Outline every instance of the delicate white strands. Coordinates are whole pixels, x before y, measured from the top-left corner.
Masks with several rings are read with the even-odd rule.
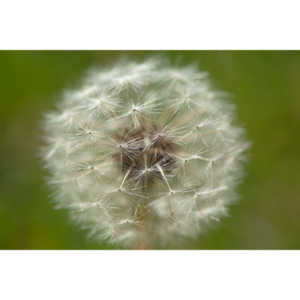
[[[78,90],[66,92],[56,111],[47,115],[44,124],[46,143],[43,153],[44,161],[51,174],[50,183],[54,186],[57,207],[70,209],[72,218],[85,228],[90,229],[91,235],[100,240],[107,239],[111,242],[127,248],[147,248],[180,246],[186,239],[197,237],[209,223],[217,221],[227,213],[227,207],[236,199],[235,188],[240,179],[245,150],[250,146],[244,139],[243,129],[232,125],[234,107],[223,100],[225,94],[215,91],[211,86],[206,73],[198,71],[195,66],[181,67],[172,67],[167,61],[155,58],[139,63],[122,60],[109,69],[102,69],[91,71]]]

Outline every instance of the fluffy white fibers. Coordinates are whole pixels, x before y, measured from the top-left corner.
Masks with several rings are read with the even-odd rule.
[[[205,72],[198,72],[196,66],[172,67],[167,61],[158,59],[148,59],[141,63],[126,61],[120,61],[110,68],[93,70],[87,76],[77,90],[65,92],[62,100],[55,111],[46,115],[44,124],[46,143],[43,153],[44,161],[51,174],[50,182],[54,187],[58,207],[70,209],[72,218],[82,226],[89,229],[92,235],[99,240],[107,239],[111,242],[129,248],[148,248],[178,245],[187,239],[197,237],[208,223],[217,221],[227,213],[227,207],[236,199],[235,188],[241,177],[245,150],[249,147],[244,138],[243,129],[232,124],[234,112],[233,106],[225,99],[226,95],[213,89]]]

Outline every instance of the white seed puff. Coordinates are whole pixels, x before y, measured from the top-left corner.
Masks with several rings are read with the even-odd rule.
[[[225,95],[213,89],[209,81],[206,73],[198,71],[195,66],[173,67],[165,60],[155,58],[139,63],[125,60],[117,62],[113,67],[95,69],[87,75],[77,90],[65,92],[62,101],[58,103],[56,111],[47,114],[44,123],[46,144],[43,150],[43,158],[51,175],[50,184],[54,187],[57,206],[71,210],[71,217],[99,240],[107,239],[111,242],[127,248],[150,248],[180,245],[187,239],[197,237],[209,223],[217,221],[226,214],[228,206],[236,199],[235,188],[241,176],[245,150],[249,147],[244,138],[243,129],[232,125],[233,115],[233,107],[224,99]]]

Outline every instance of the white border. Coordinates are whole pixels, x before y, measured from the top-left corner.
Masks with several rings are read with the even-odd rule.
[[[146,300],[161,299],[223,299],[241,299],[245,300],[262,299],[299,299],[299,278],[298,274],[300,258],[300,251],[1,251],[0,256],[1,273],[0,278],[1,285],[0,294],[1,299],[28,299],[32,300],[63,299],[132,299]]]
[[[1,33],[0,44],[0,49],[77,49],[124,50],[135,49],[139,50],[148,49],[158,50],[222,49],[299,49],[300,44],[298,36],[299,20],[297,1],[288,0],[284,1],[266,1],[260,0],[244,1],[230,0],[224,1],[220,0],[198,1],[159,0],[145,1],[136,0],[120,1],[113,0],[107,1],[96,0],[74,1],[59,0],[45,1],[31,0],[23,1],[12,0],[1,3],[0,22]]]

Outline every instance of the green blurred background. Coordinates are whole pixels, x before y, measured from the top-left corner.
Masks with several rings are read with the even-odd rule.
[[[115,249],[110,244],[97,244],[86,238],[86,233],[69,221],[68,212],[63,210],[54,210],[44,178],[47,174],[43,169],[38,157],[38,151],[41,144],[40,122],[43,114],[53,107],[63,89],[75,87],[80,81],[81,77],[90,66],[100,65],[108,65],[123,55],[140,60],[147,56],[160,55],[168,56],[172,63],[198,63],[201,69],[209,72],[217,88],[231,93],[236,106],[239,121],[246,128],[248,137],[252,142],[247,169],[247,176],[239,188],[240,200],[231,209],[231,216],[212,228],[197,241],[190,244],[189,249],[300,249],[300,55],[300,51],[166,51],[160,52],[142,51],[129,51],[123,52],[103,51],[0,51],[0,235],[0,249]]]

